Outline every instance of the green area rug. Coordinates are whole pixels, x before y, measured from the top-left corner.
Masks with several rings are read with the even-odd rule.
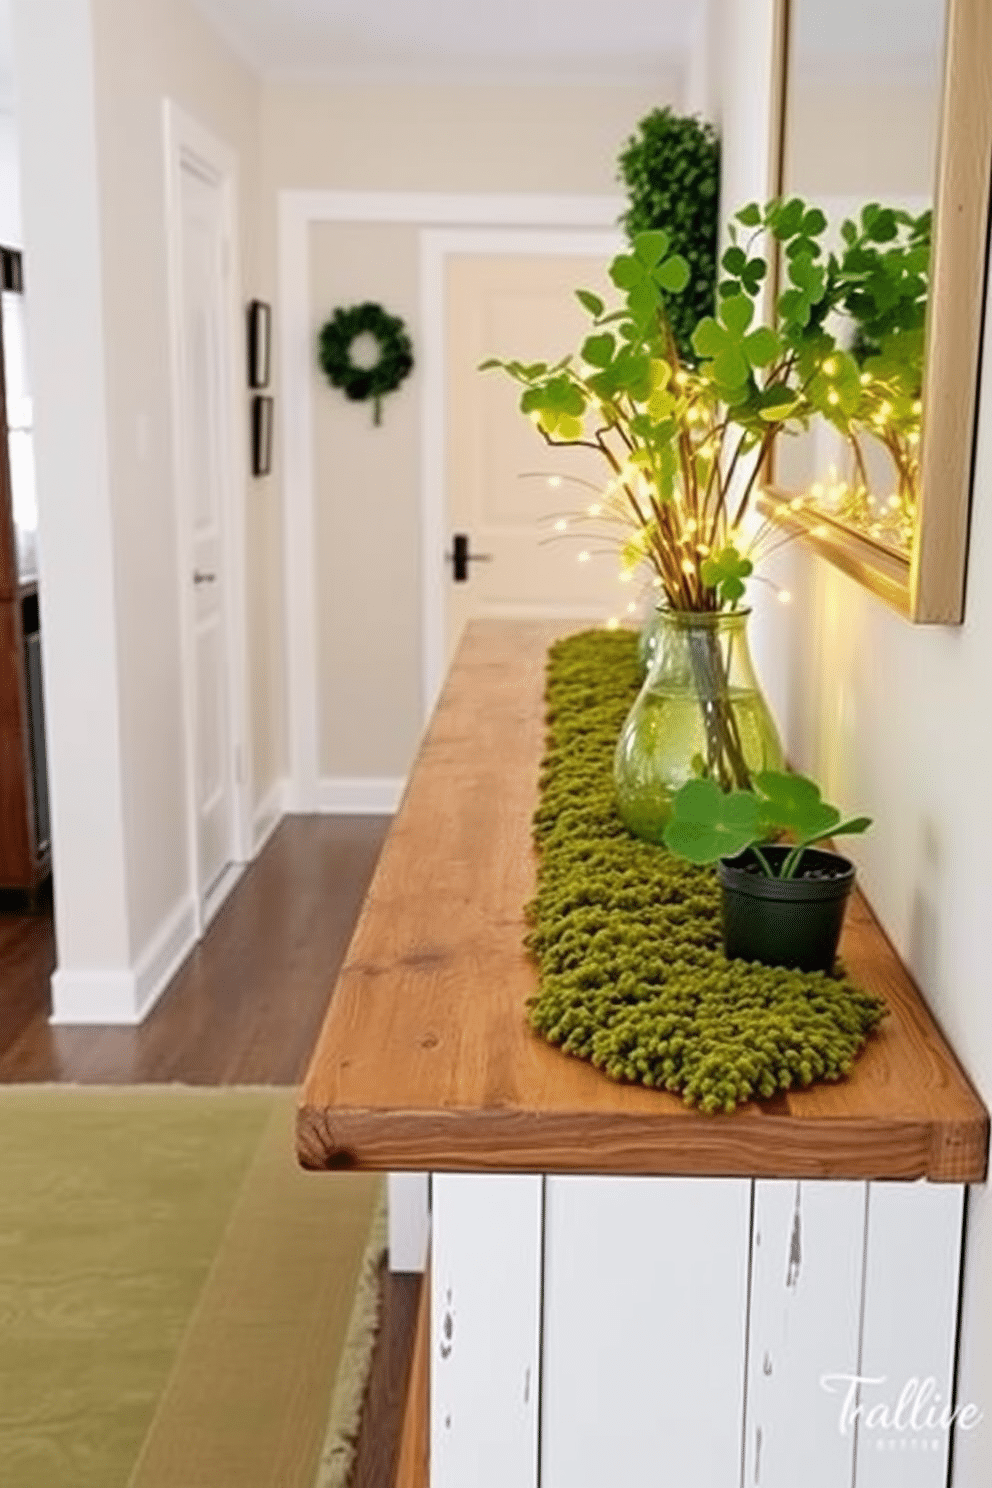
[[[722,948],[719,889],[714,868],[699,868],[629,834],[616,809],[612,769],[616,740],[640,685],[636,635],[627,632],[594,631],[567,638],[551,647],[547,678],[548,738],[533,829],[540,854],[537,894],[528,911],[533,928],[527,940],[540,970],[540,990],[528,1009],[534,1030],[569,1054],[590,1061],[614,1079],[680,1093],[685,1103],[709,1112],[730,1111],[752,1098],[769,1098],[782,1089],[843,1078],[886,1010],[883,1001],[856,986],[842,974],[806,973],[725,958]]]
[[[0,1088],[0,1480],[5,1488],[276,1488],[335,1488],[345,1480],[376,1323],[375,1279],[383,1245],[380,1180],[373,1176],[303,1174],[295,1165],[293,1141],[294,1092],[282,1090],[36,1087]]]

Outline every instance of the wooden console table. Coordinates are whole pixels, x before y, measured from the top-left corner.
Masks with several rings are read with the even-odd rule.
[[[542,696],[547,645],[571,626],[479,621],[467,630],[374,877],[301,1094],[298,1153],[305,1167],[432,1171],[434,1176],[431,1315],[420,1344],[431,1356],[431,1488],[524,1488],[540,1479],[543,1488],[592,1488],[610,1481],[679,1482],[680,1488],[726,1488],[739,1482],[775,1488],[877,1488],[932,1488],[946,1482],[949,1431],[942,1428],[911,1448],[912,1472],[899,1434],[839,1421],[844,1391],[824,1388],[820,1375],[885,1377],[888,1386],[863,1386],[865,1409],[910,1378],[933,1375],[943,1397],[953,1386],[965,1185],[986,1178],[989,1116],[863,899],[853,902],[841,950],[854,976],[884,996],[891,1012],[844,1082],[789,1093],[726,1116],[702,1116],[669,1094],[616,1085],[530,1034],[523,1015],[536,975],[521,945],[535,868],[530,826],[544,737]],[[422,1358],[413,1382],[428,1378]]]

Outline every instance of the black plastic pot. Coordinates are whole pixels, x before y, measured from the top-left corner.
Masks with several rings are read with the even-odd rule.
[[[717,863],[722,892],[724,948],[727,957],[810,971],[830,971],[833,966],[847,901],[856,876],[853,863],[836,853],[810,848],[805,851],[799,876],[785,880],[766,876],[751,849]],[[790,850],[788,846],[762,846],[762,854],[777,871]]]

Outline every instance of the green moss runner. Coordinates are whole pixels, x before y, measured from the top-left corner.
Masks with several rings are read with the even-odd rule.
[[[541,989],[529,1005],[530,1025],[548,1041],[595,1065],[617,1080],[680,1092],[685,1102],[712,1113],[798,1085],[842,1078],[885,1011],[884,1003],[838,974],[806,973],[725,959],[722,953],[719,890],[714,870],[687,864],[664,850],[630,836],[614,805],[612,758],[616,740],[640,683],[634,634],[598,631],[567,638],[550,649],[547,683],[548,737],[534,826],[540,857],[537,895],[530,906],[529,946],[538,963]]]

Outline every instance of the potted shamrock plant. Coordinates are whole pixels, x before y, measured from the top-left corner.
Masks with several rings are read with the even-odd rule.
[[[687,781],[674,797],[672,814],[664,833],[664,844],[678,856],[699,864],[717,863],[722,895],[724,950],[728,957],[811,970],[829,971],[833,966],[846,905],[856,875],[849,859],[814,845],[829,838],[863,833],[872,823],[866,816],[842,820],[839,809],[823,801],[817,784],[804,776],[768,771],[752,775],[752,789],[723,792],[711,777]],[[777,840],[788,833],[789,842]]]

